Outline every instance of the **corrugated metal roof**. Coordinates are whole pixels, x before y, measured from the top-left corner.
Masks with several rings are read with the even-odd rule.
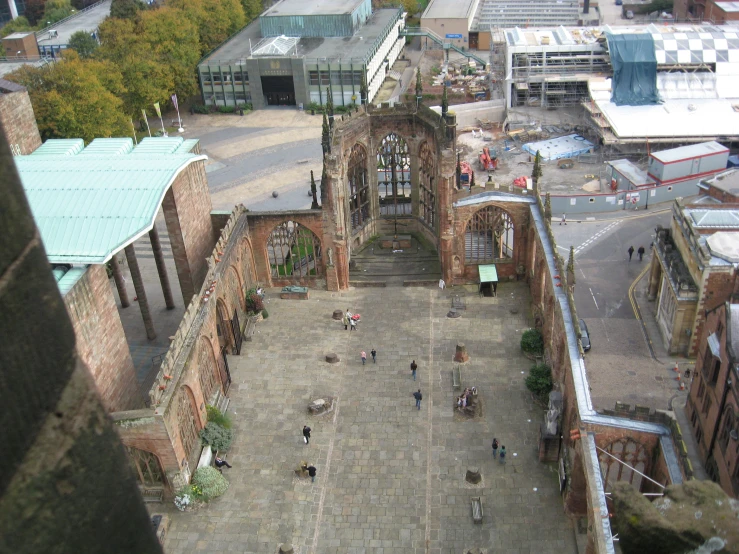
[[[96,139],[95,153],[88,155],[74,155],[53,140],[48,141],[41,148],[46,147],[47,154],[37,155],[38,150],[31,155],[14,158],[36,222],[41,234],[50,263],[65,263],[99,264],[108,261],[112,255],[150,230],[165,194],[178,174],[191,163],[208,157],[189,153],[174,153],[184,142],[182,138],[148,138],[130,152],[124,153],[125,145],[118,139]],[[54,155],[48,152],[60,152]]]
[[[81,267],[68,269],[57,267],[53,269],[53,273],[57,282],[58,287],[62,296],[66,295],[86,272],[89,266]]]
[[[699,228],[739,228],[739,210],[723,209],[686,209],[685,212],[687,216],[691,218],[694,227]]]
[[[108,139],[95,139],[79,154],[84,156],[95,155],[118,155],[127,154],[132,151],[134,146],[132,138],[110,138]]]
[[[45,155],[57,156],[61,155],[70,156],[80,153],[84,148],[84,139],[55,139],[47,141],[31,154],[35,156],[47,156]]]

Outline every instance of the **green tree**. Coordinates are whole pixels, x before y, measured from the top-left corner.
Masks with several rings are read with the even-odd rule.
[[[418,0],[401,0],[401,4],[403,8],[409,16],[411,16],[418,12]]]
[[[30,24],[34,26],[38,24],[42,19],[44,14],[45,8],[45,0],[27,0],[24,15]],[[42,27],[46,27],[43,24]]]
[[[44,7],[44,11],[42,19],[39,22],[39,26],[42,28],[53,24],[74,14],[76,10],[72,7],[70,0],[46,0]]]
[[[87,143],[98,137],[125,136],[129,134],[129,123],[122,110],[123,102],[119,96],[125,91],[120,74],[114,65],[107,62],[88,60],[83,62],[74,51],[64,52],[59,62],[41,67],[23,66],[5,78],[27,87],[42,138],[83,138]]]
[[[139,11],[143,10],[145,7],[144,3],[139,0],[112,0],[110,12],[110,16],[113,18],[126,19],[134,19]]]
[[[531,177],[535,188],[538,184],[539,180],[543,173],[541,165],[542,158],[540,152],[538,149],[534,160],[534,164]]]
[[[447,115],[448,111],[448,100],[447,89],[446,84],[444,84],[443,89],[441,105],[442,113],[443,118]]]
[[[573,287],[576,283],[575,269],[574,256],[574,246],[570,247],[569,257],[567,265],[567,280],[570,287]]]
[[[325,110],[323,113],[322,134],[322,141],[321,141],[323,153],[325,154],[330,152],[330,132],[329,125],[327,117]]]
[[[25,16],[20,16],[14,20],[10,21],[6,24],[0,30],[0,36],[4,37],[16,32],[21,32],[28,31],[32,30],[32,26],[28,20]]]
[[[201,52],[203,54],[210,51],[223,42],[231,35],[245,25],[245,19],[243,7],[238,0],[172,0],[167,3],[169,7],[181,10],[188,20],[198,28]]]
[[[99,45],[96,39],[88,31],[78,31],[72,34],[68,42],[68,47],[76,51],[82,59],[85,59],[91,57]]]
[[[249,22],[255,19],[262,13],[263,9],[263,0],[241,0],[243,11],[247,21]]]

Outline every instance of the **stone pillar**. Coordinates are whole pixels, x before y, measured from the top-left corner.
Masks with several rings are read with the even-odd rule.
[[[656,300],[660,282],[662,276],[661,266],[658,255],[653,255],[651,261],[651,265],[648,284],[648,293],[647,297],[650,302]]]
[[[466,346],[462,343],[457,343],[456,348],[454,359],[455,362],[462,363],[469,361],[469,356],[467,352]]]
[[[121,269],[118,261],[117,254],[114,253],[110,261],[115,284],[120,298],[122,308],[126,308],[130,306],[130,303]]]
[[[134,246],[131,244],[125,248],[125,252],[141,312],[145,327],[148,339],[153,340],[157,337],[155,332],[141,275],[135,253]]]
[[[174,309],[175,306],[168,277],[160,240],[157,228],[155,224],[149,234],[150,241],[154,255],[155,260],[165,301],[166,306],[168,310]]]
[[[0,197],[0,234],[3,238],[0,248],[0,334],[4,338],[0,359],[3,387],[0,391],[6,424],[0,428],[0,442],[3,446],[2,486],[0,490],[0,532],[3,552],[26,552],[32,547],[36,552],[88,552],[162,554],[119,438],[101,404],[89,371],[79,359],[75,347],[75,334],[22,188],[4,133],[0,126],[0,172],[3,176],[3,193]],[[44,344],[30,355],[29,345]],[[27,302],[29,298],[43,298],[44,302]]]
[[[420,215],[420,185],[421,181],[420,174],[419,145],[420,141],[416,139],[409,139],[407,143],[409,148],[411,180],[411,213],[414,218],[418,218]]]

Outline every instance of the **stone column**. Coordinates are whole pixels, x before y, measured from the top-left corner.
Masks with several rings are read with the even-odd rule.
[[[118,261],[117,254],[113,254],[110,262],[114,279],[121,303],[121,308],[126,308],[130,306],[130,303],[125,285],[125,283],[120,266]]]
[[[173,299],[170,284],[168,278],[167,271],[157,228],[155,224],[149,234],[150,241],[154,255],[155,260],[165,301],[166,306],[168,310],[174,309],[175,305]]]
[[[656,300],[657,295],[659,288],[660,281],[662,277],[661,265],[658,256],[654,255],[652,258],[648,284],[648,300],[652,301]]]
[[[149,340],[154,340],[156,336],[143,283],[135,253],[133,244],[125,247],[125,252],[141,312],[144,322],[147,336]]]

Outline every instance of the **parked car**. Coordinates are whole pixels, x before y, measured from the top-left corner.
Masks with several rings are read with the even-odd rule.
[[[623,5],[623,0],[615,0],[615,5],[619,6]]]
[[[586,323],[583,319],[579,319],[579,323],[581,334],[580,340],[584,351],[586,352],[591,349],[591,345],[589,333]]]

